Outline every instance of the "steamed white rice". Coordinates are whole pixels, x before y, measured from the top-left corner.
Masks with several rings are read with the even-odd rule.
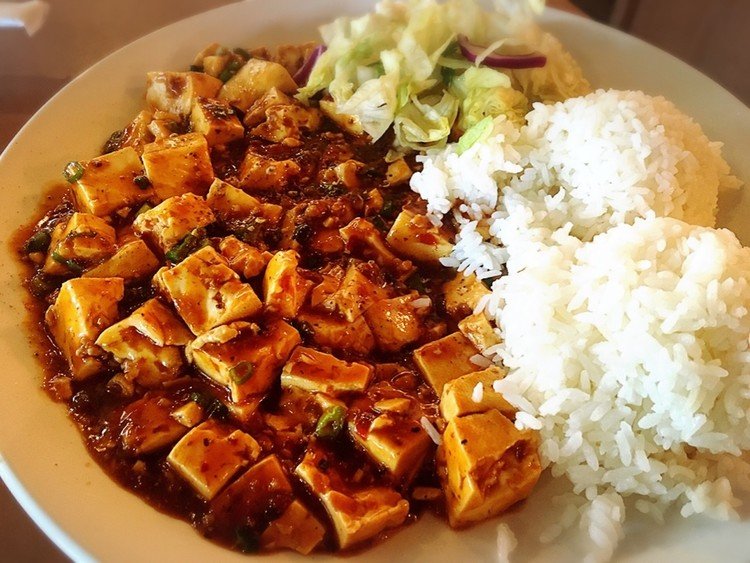
[[[460,155],[454,146],[422,156],[424,171],[412,178],[412,188],[427,200],[430,217],[437,223],[450,213],[460,226],[454,253],[443,263],[482,277],[496,277],[491,295],[479,305],[496,321],[504,341],[483,353],[510,369],[508,375],[494,387],[519,409],[515,425],[541,431],[541,458],[553,475],[568,478],[573,495],[555,529],[544,534],[548,542],[577,520],[589,541],[591,561],[608,560],[620,539],[627,506],[661,519],[665,507],[676,504],[684,517],[700,513],[723,519],[737,517],[733,486],[749,485],[750,466],[737,457],[750,446],[750,253],[730,231],[713,229],[718,191],[738,185],[720,154],[720,146],[704,137],[700,127],[665,100],[636,92],[600,92],[548,106],[536,105],[522,130],[499,118],[491,136]],[[739,477],[732,484],[726,475]]]

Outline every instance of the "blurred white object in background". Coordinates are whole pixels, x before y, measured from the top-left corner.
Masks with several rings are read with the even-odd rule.
[[[22,2],[0,2],[0,28],[5,27],[23,27],[29,36],[33,35],[41,28],[45,21],[50,8],[47,2],[40,0],[31,0]]]

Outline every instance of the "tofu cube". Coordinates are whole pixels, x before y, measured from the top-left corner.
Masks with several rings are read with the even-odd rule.
[[[194,401],[189,401],[189,402],[171,411],[170,416],[171,418],[186,428],[191,428],[197,425],[203,420],[204,414],[203,408],[199,404]]]
[[[423,332],[423,319],[429,314],[430,306],[416,308],[412,303],[419,297],[416,295],[407,295],[379,301],[365,311],[365,319],[373,332],[379,348],[387,352],[395,352],[410,344],[419,340]]]
[[[409,482],[419,470],[426,455],[434,444],[420,424],[408,416],[404,416],[392,411],[387,411],[373,419],[367,431],[362,434],[355,421],[350,421],[348,425],[349,432],[354,440],[374,461],[388,470],[396,481],[404,480]]]
[[[196,492],[207,500],[211,500],[229,481],[238,471],[254,462],[262,452],[260,446],[250,435],[209,419],[191,430],[176,444],[167,457],[167,461],[174,470],[187,481]]]
[[[398,216],[386,237],[388,244],[402,255],[421,262],[438,264],[440,258],[447,257],[453,251],[453,245],[450,241],[448,235],[430,222],[426,216],[417,214],[404,210]]]
[[[215,221],[214,214],[204,199],[191,193],[170,197],[155,207],[140,214],[133,222],[133,227],[136,233],[159,247],[165,253],[185,238],[193,230],[207,226]]]
[[[250,285],[241,281],[237,273],[232,270],[218,252],[209,245],[197,251],[172,268],[160,270],[155,277],[157,286],[161,288],[171,300],[179,314],[194,334],[197,336],[217,326],[254,315],[261,310],[262,304]]]
[[[266,309],[283,317],[292,318],[296,316],[305,301],[313,283],[301,276],[298,270],[299,256],[295,250],[278,251],[270,260],[266,268],[263,280],[263,299]]]
[[[279,190],[287,186],[291,180],[300,174],[301,168],[297,163],[291,160],[276,160],[258,154],[248,149],[240,166],[239,177],[239,184],[243,189],[264,191]]]
[[[71,215],[67,223],[59,223],[53,230],[47,256],[43,268],[44,272],[51,275],[80,275],[82,269],[110,257],[115,251],[115,230],[101,218],[91,214],[78,212]]]
[[[218,215],[224,219],[242,219],[251,216],[258,216],[272,223],[277,223],[282,217],[283,209],[280,205],[264,203],[243,191],[217,178],[210,187],[207,197],[208,204],[214,211]]]
[[[533,431],[518,431],[512,422],[495,409],[483,413],[454,418],[449,422],[443,435],[442,454],[445,460],[446,476],[444,486],[450,525],[456,529],[497,515],[529,495],[539,478],[541,469],[538,453],[538,436]]]
[[[266,113],[269,108],[279,105],[289,105],[294,103],[293,98],[275,88],[271,88],[257,100],[253,103],[251,107],[247,110],[243,119],[244,124],[248,127],[253,127],[263,122],[266,118]]]
[[[71,190],[76,207],[80,211],[102,217],[110,216],[114,212],[124,208],[139,205],[151,198],[154,193],[151,186],[141,187],[133,180],[144,174],[142,163],[136,150],[131,147],[126,147],[82,163],[84,172],[81,177],[72,185]]]
[[[148,72],[147,79],[146,102],[151,109],[163,111],[178,116],[185,116],[190,114],[194,101],[199,97],[212,98],[217,96],[223,84],[219,79],[200,72]]]
[[[352,322],[327,314],[319,314],[304,311],[297,315],[298,320],[307,324],[312,333],[312,340],[320,346],[326,346],[336,350],[365,355],[372,351],[375,346],[375,340],[372,332],[363,317],[359,317]]]
[[[265,112],[265,120],[251,131],[252,135],[260,137],[272,142],[279,143],[289,138],[299,139],[303,132],[314,132],[320,127],[322,119],[321,114],[318,109],[293,103],[289,104],[278,104],[268,107]]]
[[[336,490],[336,483],[342,481],[340,476],[331,477],[335,472],[335,468],[331,466],[324,473],[319,467],[326,464],[322,460],[332,461],[327,454],[319,450],[309,449],[302,461],[295,469],[295,473],[321,501],[333,524],[340,549],[346,549],[371,538],[389,528],[396,527],[403,523],[409,513],[409,503],[394,490],[384,487],[367,487],[354,491]]]
[[[348,267],[339,287],[323,305],[334,309],[349,321],[353,321],[367,311],[372,305],[381,300],[387,299],[392,294],[388,285],[382,282],[376,283],[371,278],[376,278],[380,271],[372,272],[371,264],[352,263]]]
[[[229,236],[220,241],[219,248],[222,255],[227,261],[230,267],[241,276],[247,279],[253,278],[261,273],[273,256],[270,252],[260,250],[239,240],[233,236]]]
[[[409,166],[403,158],[399,158],[399,159],[389,164],[386,175],[386,181],[388,186],[396,186],[408,182],[412,175],[412,171]]]
[[[157,395],[147,395],[128,405],[123,412],[121,419],[120,441],[123,447],[128,453],[139,456],[155,452],[175,443],[187,432],[187,428],[173,419],[170,414],[174,404],[170,399]]]
[[[270,455],[253,465],[211,501],[210,512],[214,520],[214,528],[218,534],[225,534],[224,538],[228,541],[236,541],[235,533],[238,528],[245,527],[250,523],[264,522],[270,513],[276,513],[287,508],[295,495],[285,471],[276,455]],[[253,529],[255,533],[260,533],[260,529]],[[302,535],[300,530],[298,538]]]
[[[455,318],[462,318],[472,314],[482,297],[492,294],[490,289],[473,274],[466,276],[459,271],[454,278],[443,284],[443,289],[445,300],[445,308],[448,313]]]
[[[252,58],[244,65],[221,88],[218,95],[219,99],[224,100],[242,111],[246,111],[257,100],[273,87],[282,92],[289,94],[296,92],[297,86],[288,71],[280,64],[256,58]]]
[[[120,278],[76,278],[63,283],[54,302],[46,312],[45,319],[51,334],[69,364],[74,380],[83,380],[104,370],[102,350],[94,344],[101,331],[115,322],[118,318],[118,302],[124,297],[124,281]]]
[[[225,145],[235,140],[242,139],[245,132],[244,128],[230,105],[225,102],[218,100],[199,97],[194,100],[190,117],[192,131],[203,134],[209,146],[220,145]]]
[[[325,533],[325,528],[311,512],[299,500],[294,500],[277,520],[272,521],[260,537],[260,544],[264,549],[269,550],[284,548],[294,550],[304,555],[311,553],[323,540]]]
[[[395,255],[386,245],[381,234],[369,220],[359,217],[353,220],[339,231],[348,251],[353,254],[362,256],[367,259],[372,259],[379,265],[390,271],[399,279],[404,279],[414,272],[415,268],[411,262],[402,260]]]
[[[237,322],[219,327],[206,333],[189,344],[186,351],[189,360],[206,375],[229,390],[233,401],[239,403],[266,392],[279,376],[279,372],[293,350],[301,341],[299,333],[290,325],[281,320],[270,323],[262,333],[256,325],[244,322]]]
[[[440,400],[440,412],[444,419],[448,421],[459,416],[483,412],[491,409],[495,409],[501,412],[507,417],[513,419],[516,409],[504,399],[502,395],[494,390],[493,385],[494,381],[503,379],[508,371],[495,365],[486,369],[461,376],[448,382],[444,385]],[[478,384],[482,386],[481,400],[474,402],[475,395],[474,391]]]
[[[487,317],[483,312],[481,312],[466,317],[458,323],[458,327],[462,334],[470,340],[479,351],[485,350],[500,343],[501,341],[500,337],[496,334]]]
[[[127,282],[145,278],[154,273],[159,267],[160,262],[142,239],[136,239],[123,245],[109,258],[97,266],[85,272],[82,277],[93,277],[97,278],[110,277],[121,277]]]
[[[143,110],[136,116],[130,124],[122,130],[114,133],[110,138],[106,144],[103,152],[109,154],[126,147],[132,147],[139,156],[142,153],[144,145],[154,141],[154,136],[149,129],[149,125],[153,119],[153,115],[151,111]],[[138,163],[140,167],[140,160]]]
[[[170,380],[175,379],[182,369],[183,363],[181,346],[185,345],[192,339],[192,335],[172,311],[156,299],[151,299],[138,308],[128,317],[104,330],[96,340],[96,344],[111,354],[122,367],[126,378],[145,387],[157,387]]]
[[[435,390],[439,396],[442,392],[443,388],[446,383],[458,377],[476,371],[477,365],[471,362],[471,358],[478,353],[472,343],[458,331],[439,339],[428,343],[413,351],[413,358],[423,377]]]
[[[194,193],[202,196],[206,194],[210,185],[214,179],[214,175],[207,142],[205,137],[199,133],[189,133],[184,135],[172,136],[158,140],[145,146],[142,157],[144,168],[159,201],[187,193]]]
[[[332,355],[299,345],[284,366],[281,375],[281,382],[282,388],[296,387],[307,391],[325,393],[333,395],[344,392],[364,392],[372,379],[373,370],[371,366],[356,362],[349,363],[339,359]]]

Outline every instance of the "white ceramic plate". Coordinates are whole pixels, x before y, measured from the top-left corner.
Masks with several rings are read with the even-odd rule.
[[[81,561],[247,561],[247,557],[227,551],[202,539],[184,522],[162,515],[110,480],[88,456],[62,405],[53,403],[40,388],[41,373],[21,328],[24,312],[18,274],[5,246],[5,266],[0,273],[0,356],[3,360],[0,399],[0,475],[36,523],[73,559]],[[131,44],[100,62],[68,85],[33,117],[0,158],[0,208],[2,212],[0,239],[6,242],[17,225],[27,222],[38,204],[42,188],[58,178],[68,160],[94,156],[110,132],[124,125],[141,107],[145,71],[184,68],[199,48],[213,40],[229,45],[270,45],[316,38],[315,26],[345,13],[363,13],[371,1],[276,0],[233,4],[171,25]],[[680,61],[640,41],[587,20],[550,10],[543,19],[545,26],[559,36],[578,59],[595,86],[638,89],[668,97],[701,123],[710,138],[726,142],[725,154],[739,177],[750,181],[750,110],[729,93]],[[701,519],[672,519],[662,528],[633,517],[627,527],[628,535],[617,554],[621,561],[748,561],[750,521],[743,522],[719,523]],[[495,521],[457,534],[429,516],[357,558],[361,561],[403,560],[416,561],[491,561],[495,559]],[[571,558],[566,541],[542,548],[533,541],[542,522],[554,520],[555,512],[549,501],[551,485],[545,482],[522,509],[504,518],[515,529],[521,543],[516,561],[560,561]],[[741,194],[723,203],[722,224],[736,229],[747,244],[750,239],[750,228],[741,220],[750,210],[748,199]],[[302,559],[285,553],[269,557],[275,563]]]

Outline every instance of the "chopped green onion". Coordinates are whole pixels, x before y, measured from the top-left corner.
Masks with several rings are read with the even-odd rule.
[[[70,161],[65,167],[63,173],[64,178],[71,184],[76,182],[82,177],[84,173],[84,169],[83,165],[79,162],[75,161]]]
[[[83,266],[74,260],[66,258],[60,254],[56,251],[52,251],[51,257],[54,261],[60,263],[73,273],[76,274],[81,274],[83,271]]]
[[[204,70],[203,66],[201,65],[199,65],[191,64],[189,68],[190,71],[195,72],[203,72]]]
[[[250,60],[248,59],[252,58],[251,54],[246,50],[242,48],[238,47],[238,48],[233,49],[233,53],[241,57],[245,60]]]
[[[150,188],[152,184],[149,179],[146,175],[138,175],[133,178],[133,182],[139,189],[144,190]]]
[[[218,77],[222,82],[226,82],[234,76],[237,72],[243,65],[243,62],[235,60],[231,60],[226,66],[219,75]]]
[[[170,261],[174,263],[179,263],[195,251],[207,244],[206,238],[199,237],[192,233],[190,233],[179,243],[173,246],[170,250],[166,252],[165,257]]]
[[[411,289],[418,291],[420,293],[425,293],[426,289],[425,285],[421,277],[417,272],[405,280],[405,284]]]
[[[50,231],[44,230],[38,231],[27,240],[24,247],[26,253],[45,252],[49,246],[51,239]]]
[[[394,200],[388,200],[385,201],[381,209],[380,214],[384,217],[393,219],[397,212],[398,212],[398,208]]]
[[[379,230],[383,232],[389,231],[388,226],[383,218],[379,215],[376,215],[371,218],[371,221],[375,227]]]
[[[241,361],[229,370],[229,374],[232,381],[238,385],[245,383],[253,374],[255,369],[255,363],[248,361]]]
[[[456,75],[456,70],[449,67],[441,66],[440,71],[443,82],[446,86],[450,86]]]
[[[330,439],[336,438],[340,434],[344,427],[346,412],[345,408],[337,405],[326,409],[319,419],[315,429],[315,436],[319,438]]]
[[[260,550],[260,540],[258,534],[253,529],[248,526],[240,526],[235,530],[236,542],[236,547],[244,553],[254,553]]]
[[[31,279],[28,283],[29,289],[31,293],[38,297],[44,297],[53,291],[56,287],[55,283],[48,278],[41,274],[38,274]]]
[[[217,398],[213,398],[204,408],[207,416],[211,418],[222,420],[228,417],[229,412],[227,407],[222,401]]]
[[[135,215],[135,217],[137,217],[153,208],[150,204],[146,203],[144,203],[137,211]]]

